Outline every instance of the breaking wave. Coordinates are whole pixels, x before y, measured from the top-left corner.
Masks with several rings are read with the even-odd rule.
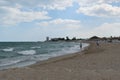
[[[27,55],[32,55],[36,54],[36,51],[34,50],[24,50],[26,51],[22,51],[18,52],[18,54]]]

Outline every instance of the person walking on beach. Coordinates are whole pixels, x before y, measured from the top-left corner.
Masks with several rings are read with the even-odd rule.
[[[99,46],[99,41],[96,41],[96,45]]]
[[[82,49],[82,43],[80,43],[80,49]]]

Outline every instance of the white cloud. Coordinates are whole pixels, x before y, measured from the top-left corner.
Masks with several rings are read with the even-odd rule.
[[[96,27],[95,28],[84,31],[80,32],[79,34],[84,37],[89,38],[87,37],[96,36],[94,35],[102,37],[116,36],[120,36],[120,23],[105,23],[100,26]]]
[[[78,36],[75,34],[79,33],[80,30],[82,26],[81,27],[81,22],[79,20],[65,19],[56,19],[54,20],[46,21],[38,23],[36,24],[40,27],[36,29],[35,28],[36,32],[42,32],[43,35],[48,36],[54,37],[55,36],[56,37],[71,36],[69,37]]]
[[[98,4],[103,4],[101,3],[105,4],[104,3],[108,4],[113,3],[119,3],[120,1],[118,0],[74,0],[80,4],[80,6],[88,6]]]
[[[104,23],[104,24],[99,27],[98,27],[93,30],[93,34],[96,34],[100,36],[120,36],[120,23]]]
[[[49,21],[45,21],[38,23],[37,24],[37,25],[42,26],[54,26],[58,28],[58,27],[62,27],[67,28],[65,27],[72,28],[79,28],[80,26],[80,21],[78,20],[67,19],[63,19],[59,18],[60,19],[57,19]]]
[[[72,6],[73,0],[1,0],[0,5],[2,4],[3,6],[3,4],[7,6],[14,6],[18,4],[23,6],[26,7],[31,7],[29,8],[37,7],[41,7],[45,9],[56,9],[61,10],[65,9],[70,6]]]
[[[72,6],[73,0],[58,0],[60,1],[56,0],[0,0],[0,18],[1,16],[0,23],[2,25],[15,25],[22,22],[31,22],[35,20],[41,20],[48,19],[52,18],[48,16],[47,10],[51,9],[54,10],[54,9],[57,10],[63,10],[67,8],[68,7]]]
[[[81,22],[78,20],[67,19],[63,19],[59,18],[60,19],[56,19],[54,20],[41,22],[39,24],[41,25],[42,23],[44,27],[44,23],[47,24],[79,24]]]
[[[113,7],[112,5],[106,4],[101,4],[97,5],[94,5],[90,7],[83,7],[79,8],[78,12],[81,13],[83,13],[87,15],[92,16],[105,17],[120,17],[120,7]]]
[[[42,3],[41,5],[41,2],[39,6],[44,8],[45,9],[54,9],[63,10],[67,8],[68,7],[72,6],[73,2],[73,0],[50,0],[46,3]]]
[[[94,28],[89,29],[86,27],[82,25],[81,26],[81,22],[77,20],[70,20],[66,19],[68,20],[64,19],[65,20],[61,19],[55,19],[57,20],[53,20],[51,21],[38,23],[37,26],[38,24],[43,31],[49,33],[47,34],[51,34],[56,36],[56,34],[61,34],[62,37],[62,33],[63,31],[64,35],[67,35],[71,37],[75,36],[77,37],[88,38],[95,35],[98,36],[102,37],[107,36],[107,37],[112,36],[120,36],[120,23],[104,23],[99,26],[97,26]],[[52,33],[53,31],[53,34]]]
[[[5,25],[14,25],[18,23],[25,22],[30,22],[35,20],[39,20],[47,19],[51,18],[47,16],[47,12],[43,11],[39,12],[41,11],[28,11],[30,12],[25,11],[21,11],[20,8],[6,7],[2,7],[0,8],[1,12],[0,15],[1,19],[0,20],[0,24]]]
[[[18,29],[4,32],[4,33],[5,34],[0,33],[2,35],[0,36],[5,36],[4,34],[10,39],[9,33],[13,33],[10,35],[16,35],[11,38],[12,39],[13,39],[19,35],[20,36],[21,36],[18,40],[21,38],[21,39],[30,40],[40,40],[47,36],[60,37],[64,36],[69,36],[74,37],[72,36],[83,37],[89,37],[94,35],[103,36],[119,35],[120,33],[120,25],[119,21],[120,15],[120,0],[0,0],[0,25],[12,25],[19,24],[18,27],[20,27],[22,22],[31,22],[35,21],[34,23],[36,23],[36,21],[34,20],[42,20],[34,26],[25,30],[24,32],[20,33]],[[85,21],[82,15],[80,14],[79,20],[67,19],[68,16],[69,17],[69,13],[67,17],[65,13],[65,15],[61,18],[63,18],[65,16],[66,18],[66,19],[62,19],[60,18],[58,19],[51,19],[48,12],[51,10],[57,11],[59,10],[63,10],[63,11],[69,7],[71,7],[71,10],[75,10],[78,6],[78,5],[75,4],[79,4],[79,9],[77,11],[78,13],[82,13],[89,16],[94,16],[101,17],[106,20],[104,20],[104,21],[109,22],[108,18],[106,19],[105,17],[114,17],[113,20],[110,20],[112,24],[108,23],[104,24],[95,28],[91,28],[91,30],[86,26],[82,26],[85,24],[92,19],[86,16],[85,18],[89,18]],[[57,13],[55,12],[51,14],[50,15],[55,17],[53,18],[56,18],[57,17],[53,15]],[[81,25],[80,19],[83,20],[83,25]],[[74,15],[73,14],[73,18],[76,19],[76,16]],[[93,22],[94,24],[98,24],[98,22]],[[112,21],[117,22],[119,23],[113,23]],[[103,21],[99,22],[102,24],[103,22]],[[24,26],[21,27],[23,27],[22,30],[24,30]],[[73,5],[74,2],[78,2],[76,3]],[[97,19],[93,19],[92,21],[96,20]],[[2,27],[0,30],[2,31]],[[101,21],[99,20],[98,20],[96,21]],[[91,23],[90,26],[92,26]],[[11,28],[10,26],[9,30]],[[58,15],[57,18],[59,17]]]
[[[89,16],[105,17],[120,17],[120,6],[119,6],[114,5],[113,7],[112,3],[118,3],[116,4],[120,3],[120,1],[116,0],[117,1],[111,0],[78,0],[78,1],[80,5],[80,7],[77,11],[78,13],[82,13]]]

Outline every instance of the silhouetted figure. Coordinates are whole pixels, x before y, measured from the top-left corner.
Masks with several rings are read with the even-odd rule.
[[[82,43],[80,43],[80,49],[82,49]]]
[[[96,45],[99,46],[99,41],[96,41]]]

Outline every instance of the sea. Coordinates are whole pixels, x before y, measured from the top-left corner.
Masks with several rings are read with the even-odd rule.
[[[34,64],[39,61],[41,61],[46,60],[50,58],[64,55],[69,54],[70,54],[81,51],[80,47],[80,43],[78,42],[0,42],[0,70],[7,69],[11,68],[22,67]],[[89,45],[90,44],[84,43],[82,43],[83,47],[83,48]]]

